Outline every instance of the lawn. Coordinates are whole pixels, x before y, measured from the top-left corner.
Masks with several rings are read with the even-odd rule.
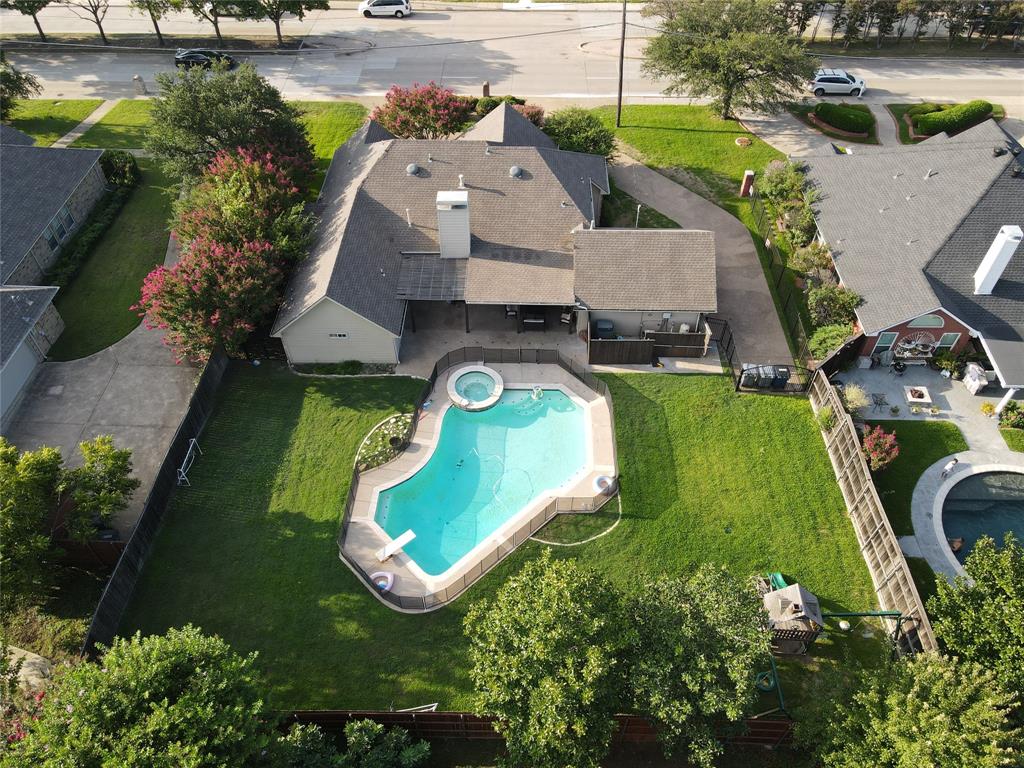
[[[949,422],[935,421],[883,420],[870,422],[881,426],[887,431],[895,431],[900,450],[898,457],[884,470],[873,475],[877,490],[893,529],[897,536],[914,534],[911,516],[912,494],[917,481],[925,469],[946,456],[969,449],[958,427]]]
[[[1013,451],[1024,452],[1024,430],[1007,428],[1000,428],[1000,431],[1009,449]]]
[[[900,143],[905,144],[916,144],[925,139],[912,140],[909,127],[903,118],[907,111],[918,104],[916,103],[885,104],[885,106],[892,115],[897,125]],[[998,121],[1005,118],[1005,108],[1001,105],[993,104],[992,118]],[[953,103],[948,106],[954,106]]]
[[[178,489],[121,631],[159,632],[189,622],[221,635],[242,651],[256,650],[271,683],[273,707],[405,707],[437,701],[442,709],[466,709],[472,703],[462,619],[472,602],[488,596],[543,545],[530,541],[451,606],[427,615],[401,615],[380,604],[337,558],[336,539],[356,448],[366,431],[389,414],[410,409],[422,382],[405,378],[315,379],[295,377],[279,366],[236,366],[230,370],[214,414],[201,438],[204,454],[191,470],[191,488]],[[623,493],[623,519],[611,534],[581,547],[555,548],[556,556],[575,557],[600,570],[624,590],[634,590],[662,574],[685,574],[703,560],[725,563],[740,573],[780,570],[819,594],[825,608],[866,609],[875,606],[873,591],[808,404],[805,399],[736,395],[729,377],[635,374],[606,377],[614,397]],[[820,646],[818,664],[841,655],[847,642],[858,656],[877,652],[877,644],[847,637]],[[797,699],[806,666],[785,671]]]
[[[318,191],[335,150],[348,139],[357,128],[361,125],[367,114],[367,109],[358,103],[348,102],[295,101],[291,102],[301,113],[301,118],[313,148],[317,170],[317,176],[312,188]]]
[[[34,137],[38,146],[48,146],[69,132],[104,102],[100,99],[64,100],[59,99],[30,99],[16,101],[16,108],[9,123],[14,127]]]
[[[140,183],[72,282],[60,291],[54,302],[65,323],[65,330],[48,353],[56,360],[76,359],[97,352],[122,338],[140,323],[139,315],[130,308],[139,298],[142,281],[148,272],[164,261],[168,240],[167,222],[170,216],[172,183],[155,162],[139,158],[138,162],[142,177]]]
[[[638,219],[637,214],[638,201],[627,194],[610,181],[611,193],[604,197],[602,202],[600,227],[635,228],[638,222],[640,228],[678,228],[679,224],[649,206],[641,206]]]
[[[121,100],[105,115],[72,144],[73,147],[92,147],[116,149],[137,149],[143,147],[145,131],[151,120],[152,100]]]
[[[830,130],[811,120],[810,116],[814,111],[817,102],[791,104],[789,110],[796,118],[809,127],[829,137],[846,143],[879,144],[877,136],[877,123],[873,121],[872,126],[867,137],[851,136],[835,130]],[[859,104],[851,104],[843,102],[844,106],[857,111],[872,114],[870,109],[867,105]]]

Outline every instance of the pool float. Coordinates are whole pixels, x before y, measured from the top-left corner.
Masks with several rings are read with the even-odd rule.
[[[615,479],[605,475],[601,475],[595,478],[593,485],[595,492],[609,494],[613,491],[615,483]]]
[[[370,580],[381,593],[389,593],[394,584],[395,576],[394,572],[376,572],[370,575]]]

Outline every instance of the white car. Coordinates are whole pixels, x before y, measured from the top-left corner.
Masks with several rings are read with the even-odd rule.
[[[358,10],[363,16],[368,18],[376,16],[392,16],[399,19],[412,14],[412,8],[410,0],[362,0],[358,6]]]
[[[841,69],[818,69],[814,78],[809,85],[809,89],[818,97],[829,95],[847,95],[859,97],[866,91],[866,86],[863,80],[856,77]]]

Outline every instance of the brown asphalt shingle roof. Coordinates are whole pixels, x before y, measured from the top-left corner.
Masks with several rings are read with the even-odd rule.
[[[545,133],[507,103],[501,103],[480,120],[460,138],[482,141],[511,146],[532,146],[540,148],[558,149],[556,143]]]

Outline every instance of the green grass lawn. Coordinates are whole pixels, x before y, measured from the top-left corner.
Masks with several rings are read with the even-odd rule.
[[[873,475],[875,485],[896,536],[909,535],[914,533],[911,518],[911,503],[914,487],[924,470],[945,456],[969,449],[959,428],[949,422],[896,420],[872,421],[872,425],[878,424],[888,431],[895,431],[900,449],[899,454],[892,464],[884,470]]]
[[[811,120],[810,116],[814,111],[817,102],[799,103],[790,105],[789,110],[796,118],[809,127],[831,138],[848,143],[873,144],[879,144],[877,136],[877,123],[873,120],[871,129],[866,137],[851,136],[825,128]],[[851,104],[843,102],[845,106],[857,111],[872,114],[868,106],[861,104]]]
[[[922,139],[915,140],[911,138],[909,127],[903,118],[907,111],[911,108],[917,105],[917,103],[898,103],[885,105],[894,118],[898,129],[899,141],[903,144],[914,144],[924,140]],[[1005,108],[1001,105],[993,104],[992,118],[998,121],[1005,118]],[[948,106],[954,106],[953,103]]]
[[[602,200],[600,227],[634,228],[639,221],[639,228],[678,228],[679,224],[649,206],[641,206],[638,221],[637,214],[638,201],[617,187],[614,182],[610,181],[611,192]]]
[[[16,108],[10,121],[12,126],[34,137],[38,146],[48,146],[71,130],[103,103],[102,99],[81,99],[77,100],[55,99],[28,99],[16,101]]]
[[[1024,452],[1024,430],[1007,428],[1000,428],[1000,431],[1009,449],[1013,451]]]
[[[367,109],[358,103],[347,102],[296,101],[291,103],[300,110],[314,153],[317,170],[317,176],[312,188],[318,191],[335,150],[348,139],[357,128],[361,125],[367,114]]]
[[[427,615],[402,615],[380,604],[337,558],[336,541],[355,451],[364,434],[387,414],[410,409],[422,382],[406,378],[314,379],[295,377],[279,366],[232,366],[202,441],[204,453],[191,470],[191,488],[178,489],[121,631],[159,632],[190,622],[223,636],[241,651],[257,650],[272,687],[274,707],[405,707],[437,701],[444,710],[472,706],[462,619],[472,602],[488,596],[543,545],[529,541],[452,605]],[[557,556],[574,557],[598,569],[627,591],[663,574],[686,574],[700,561],[719,561],[742,573],[779,570],[818,593],[825,608],[865,609],[875,606],[874,594],[808,404],[805,399],[735,395],[728,376],[608,375],[615,404],[623,494],[623,519],[611,534],[584,546],[554,549]],[[850,642],[856,655],[875,654],[877,644],[846,637],[818,649],[816,663],[832,663]],[[808,667],[798,664],[784,672],[796,700]]]
[[[74,279],[59,292],[54,302],[65,322],[65,329],[48,354],[56,360],[76,359],[97,352],[122,338],[140,323],[140,318],[129,307],[139,299],[141,284],[147,273],[164,260],[168,241],[167,222],[171,212],[172,183],[155,162],[140,158],[138,162],[142,177],[140,183]]]
[[[145,131],[151,120],[152,100],[120,100],[115,107],[73,143],[72,147],[91,147],[121,149],[137,149],[143,147]]]
[[[905,557],[914,582],[923,603],[926,605],[929,598],[936,594],[936,575],[925,558]]]

